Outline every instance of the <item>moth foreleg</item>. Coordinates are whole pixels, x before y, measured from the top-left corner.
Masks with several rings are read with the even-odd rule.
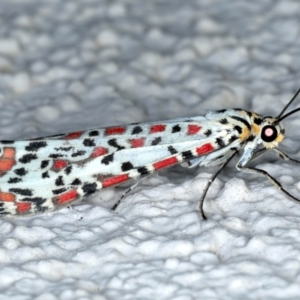
[[[261,174],[268,178],[269,181],[276,187],[284,193],[290,198],[295,201],[300,202],[300,199],[297,198],[292,195],[285,189],[282,186],[277,180],[266,171],[261,169],[251,167],[247,167],[243,166],[238,163],[236,167],[238,170],[246,173],[255,174]]]
[[[271,150],[275,151],[279,156],[279,157],[287,161],[292,161],[293,163],[300,164],[300,161],[290,157],[282,151],[278,149],[275,148]]]

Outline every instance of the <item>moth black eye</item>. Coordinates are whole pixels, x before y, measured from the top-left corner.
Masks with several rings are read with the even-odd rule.
[[[277,137],[278,135],[277,130],[274,126],[270,125],[266,125],[268,126],[263,127],[261,135],[262,140],[265,142],[270,142],[274,141]]]

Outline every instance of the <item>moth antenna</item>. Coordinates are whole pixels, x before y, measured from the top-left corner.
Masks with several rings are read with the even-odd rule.
[[[300,110],[300,108],[298,108],[285,115],[283,115],[284,113],[287,109],[297,97],[298,96],[300,92],[300,87],[298,90],[289,102],[283,109],[279,115],[277,117],[278,120],[277,121],[279,122],[292,114]]]

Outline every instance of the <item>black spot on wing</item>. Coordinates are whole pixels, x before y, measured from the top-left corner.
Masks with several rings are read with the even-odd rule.
[[[151,145],[156,146],[154,145],[158,145],[161,141],[161,137],[156,137],[156,138],[152,140]]]
[[[219,148],[221,148],[225,147],[226,144],[225,143],[223,139],[221,138],[216,138],[216,143],[218,144]]]
[[[9,192],[17,194],[23,196],[32,196],[32,190],[28,189],[15,188],[11,188],[10,187]]]
[[[112,162],[113,162],[114,158],[114,153],[107,155],[101,160],[101,164],[102,162],[103,164],[107,165]]]
[[[49,173],[48,175],[48,171],[42,173],[42,178],[50,178]]]
[[[67,166],[64,170],[65,174],[68,175],[71,173],[73,167],[71,166],[73,165],[71,165]]]
[[[49,160],[43,160],[41,163],[41,167],[42,169],[48,166],[49,164]]]
[[[8,183],[17,183],[22,181],[22,179],[17,177],[13,177],[15,178],[9,178]]]
[[[37,159],[37,155],[35,154],[26,154],[22,156],[19,160],[19,162],[20,162],[24,164],[30,163],[33,160]]]
[[[99,135],[99,131],[95,130],[89,132],[89,136],[93,137],[94,136],[98,136]]]
[[[149,170],[145,167],[140,167],[136,169],[138,170],[137,171],[143,176],[150,174]]]
[[[226,109],[220,109],[222,110],[217,110],[216,113],[222,113],[226,112]]]
[[[182,151],[182,156],[184,160],[189,160],[195,157],[194,156],[192,153],[192,151],[184,151],[183,153]]]
[[[172,146],[170,146],[169,145],[168,150],[170,153],[171,154],[175,154],[179,152]]]
[[[39,150],[39,149],[47,146],[47,142],[45,141],[33,141],[35,142],[30,142],[28,146],[25,147],[26,152],[27,151],[31,151],[35,152]]]
[[[212,133],[213,132],[209,129],[205,131],[204,134],[205,136],[209,137]]]
[[[127,161],[127,162],[122,163],[121,170],[125,172],[130,170],[134,168],[134,167],[131,162]]]
[[[23,176],[27,174],[29,172],[24,169],[26,168],[18,168],[20,169],[15,169],[14,172],[16,174],[19,176]]]
[[[220,123],[224,125],[229,123],[227,119],[225,118],[223,118],[219,120]]]
[[[83,141],[83,145],[88,147],[92,147],[96,146],[94,140],[92,139],[84,139]]]
[[[85,152],[87,151],[80,150],[76,152],[71,155],[73,157],[81,156],[87,153]]]
[[[118,144],[116,139],[114,138],[115,139],[110,139],[108,142],[109,145],[114,147],[117,148],[117,152],[118,151],[126,148],[122,146],[121,146]]]
[[[139,126],[135,126],[133,129],[131,134],[138,134],[142,132],[144,130]]]
[[[56,159],[54,158],[60,158],[66,156],[62,154],[57,154],[56,152],[55,154],[51,154],[47,157],[52,158]]]
[[[58,176],[58,178],[56,178],[55,183],[56,186],[59,186],[64,185],[63,177],[62,176]]]
[[[77,185],[75,186],[82,184],[82,182],[78,179],[80,178],[75,178],[73,182],[72,181],[71,185]]]
[[[178,124],[172,127],[172,133],[180,132],[181,130],[181,128],[179,124]]]
[[[97,190],[97,184],[95,183],[87,183],[83,185],[82,189],[85,195],[86,196],[90,195],[96,192]]]
[[[68,152],[74,147],[58,147],[53,149],[57,150],[55,151],[61,151]]]

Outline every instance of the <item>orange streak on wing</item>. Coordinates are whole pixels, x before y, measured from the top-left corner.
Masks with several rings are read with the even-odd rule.
[[[104,155],[108,152],[106,148],[102,147],[96,147],[92,153],[91,156],[91,158],[93,158]]]
[[[10,159],[0,159],[0,171],[4,171],[4,172],[8,171],[12,168],[15,163],[15,161]]]
[[[16,203],[18,213],[23,213],[28,211],[28,209],[29,211],[31,207],[31,203],[25,202],[16,202],[15,205]]]
[[[64,136],[63,139],[69,140],[70,139],[75,139],[79,138],[82,134],[82,132],[72,132],[74,133],[70,133]]]
[[[123,134],[125,132],[126,128],[124,127],[110,127],[112,128],[107,128],[105,131],[104,135],[114,135]]]
[[[6,172],[10,170],[12,170],[11,169],[15,163],[15,148],[9,147],[4,147],[3,154],[1,158],[0,159],[0,173]]]
[[[140,147],[144,146],[144,138],[139,138],[141,139],[134,139],[130,140],[131,146],[134,148]]]
[[[15,148],[9,147],[5,147],[4,149],[3,158],[10,159],[11,159],[15,158]]]
[[[78,195],[76,190],[74,189],[73,189],[69,191],[60,195],[57,197],[56,198],[56,203],[59,205],[65,204],[65,203],[76,200],[76,199]]]
[[[165,131],[166,125],[162,124],[155,124],[157,125],[152,125],[150,128],[150,133],[154,133],[161,132]]]
[[[64,160],[55,160],[53,166],[53,167],[55,170],[59,170],[67,166],[68,164],[68,162]]]
[[[14,202],[15,200],[15,195],[11,193],[0,192],[0,201],[7,202]]]
[[[116,176],[103,180],[102,184],[103,188],[104,188],[114,185],[118,184],[127,180],[129,180],[129,178],[128,174],[123,174]]]
[[[157,162],[153,164],[154,169],[160,169],[174,164],[178,163],[178,159],[175,157],[172,157],[165,159]]]
[[[203,155],[211,152],[215,149],[214,148],[210,143],[206,143],[208,144],[205,144],[200,147],[196,148],[196,151],[198,155]]]
[[[188,135],[193,135],[199,132],[202,128],[201,126],[194,124],[189,124],[188,127]]]

